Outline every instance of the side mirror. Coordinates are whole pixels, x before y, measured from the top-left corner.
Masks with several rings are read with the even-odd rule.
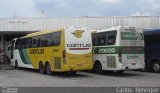
[[[10,52],[11,52],[11,45],[10,45],[7,47],[7,51]]]

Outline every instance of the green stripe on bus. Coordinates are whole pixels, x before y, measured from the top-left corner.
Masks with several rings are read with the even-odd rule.
[[[137,34],[134,32],[121,32],[121,39],[124,40],[144,40],[144,34],[142,33],[137,33]]]
[[[28,54],[26,49],[21,50],[23,51],[23,55],[26,57],[24,57],[27,64],[31,64]]]
[[[98,54],[118,54],[118,51],[120,47],[96,47],[94,48],[93,49],[93,53]]]
[[[144,54],[144,47],[141,47],[137,46],[139,47],[133,46],[129,46],[131,47],[125,46],[115,46],[113,47],[94,47],[93,49],[93,53],[96,54],[119,54],[117,53],[126,54]]]
[[[22,61],[23,61],[24,64],[31,64],[31,62],[28,56],[26,49],[19,49],[20,56]]]
[[[25,60],[25,56],[23,54],[23,50],[21,49],[19,49],[19,53],[22,61],[24,64],[27,64]]]

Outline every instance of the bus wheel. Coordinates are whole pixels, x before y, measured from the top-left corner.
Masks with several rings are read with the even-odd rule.
[[[160,63],[156,61],[152,64],[152,71],[156,72],[156,73],[160,72]]]
[[[39,66],[39,71],[41,74],[45,74],[46,73],[45,69],[45,65],[44,67],[42,63],[40,63]]]
[[[17,69],[18,69],[18,62],[16,60],[14,68]]]
[[[46,71],[48,75],[51,75],[52,73],[50,64],[47,62],[46,67]]]
[[[93,71],[98,74],[102,74],[103,72],[101,63],[97,62],[98,63],[95,63],[93,67]]]

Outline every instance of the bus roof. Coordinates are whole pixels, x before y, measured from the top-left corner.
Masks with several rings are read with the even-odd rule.
[[[151,35],[160,34],[160,29],[144,29],[144,34],[147,35]]]
[[[83,28],[88,29],[90,28],[82,27],[78,27],[71,26],[67,27],[64,27],[59,29],[53,30],[43,30],[36,32],[28,34],[25,36],[19,38],[25,38],[35,36],[46,34],[50,33],[64,30],[66,28]]]
[[[54,32],[63,30],[65,28],[60,28],[62,29],[52,30],[41,30],[41,31],[28,34],[25,36],[24,36],[20,38],[25,38],[34,36],[41,35]]]
[[[119,27],[120,27],[122,26],[118,26],[116,27],[112,27],[107,29],[97,30],[96,33],[104,32],[108,31],[115,30]],[[94,31],[93,33],[95,33]]]
[[[116,30],[120,28],[137,28],[139,27],[129,26],[115,26],[117,27],[113,27],[106,29],[98,30],[96,31],[97,33],[102,32],[111,31],[112,30]]]

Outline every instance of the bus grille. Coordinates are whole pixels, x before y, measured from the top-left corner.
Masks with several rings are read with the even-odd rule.
[[[107,67],[112,68],[116,68],[116,61],[115,56],[107,56]]]
[[[56,69],[61,69],[61,64],[60,57],[54,57],[54,64]]]

